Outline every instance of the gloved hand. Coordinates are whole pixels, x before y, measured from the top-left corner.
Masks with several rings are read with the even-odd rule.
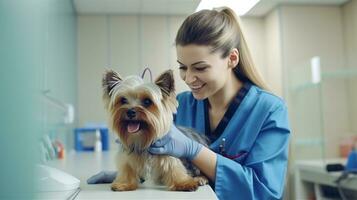
[[[163,137],[159,139],[152,144],[149,149],[149,152],[153,154],[168,155],[173,156],[179,158],[185,158],[189,160],[193,160],[197,155],[201,149],[203,145],[191,139],[184,135],[181,131],[177,129],[175,125],[172,125],[170,131]]]
[[[102,171],[94,175],[87,180],[87,183],[90,184],[95,184],[108,183],[112,183],[116,177],[117,175],[117,171]]]

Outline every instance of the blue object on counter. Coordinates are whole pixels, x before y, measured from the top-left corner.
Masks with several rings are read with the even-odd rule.
[[[344,170],[349,171],[353,171],[357,170],[357,152],[354,148],[350,153],[347,160],[346,169]]]
[[[84,144],[86,143],[85,139],[89,136],[89,137],[92,136],[92,138],[95,138],[95,133],[98,129],[100,132],[102,146],[102,150],[104,151],[108,151],[109,149],[109,133],[108,128],[98,127],[85,127],[83,128],[78,128],[74,129],[74,136],[75,150],[78,151],[94,151],[94,145],[95,139],[91,140],[93,141],[93,144]],[[93,134],[91,135],[88,134]]]

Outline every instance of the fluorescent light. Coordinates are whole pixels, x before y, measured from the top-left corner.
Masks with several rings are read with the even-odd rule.
[[[320,61],[320,57],[316,56],[314,56],[311,60],[311,75],[312,83],[317,84],[321,82],[321,76]]]
[[[205,9],[212,9],[212,8],[225,6],[230,8],[234,10],[236,13],[237,14],[241,16],[244,15],[256,5],[260,0],[201,0],[201,1],[197,8],[196,7],[196,12]]]

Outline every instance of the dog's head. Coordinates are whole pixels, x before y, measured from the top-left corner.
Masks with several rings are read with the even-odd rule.
[[[108,70],[104,75],[102,83],[104,93],[103,96],[105,106],[109,113],[109,123],[113,131],[118,135],[121,142],[126,150],[137,152],[141,152],[147,149],[153,141],[161,137],[169,131],[173,119],[173,115],[176,111],[177,105],[176,97],[174,89],[174,80],[172,70],[164,71],[155,81],[155,83],[145,83],[143,79],[137,76],[129,76],[125,78],[121,78],[119,74],[112,70]]]

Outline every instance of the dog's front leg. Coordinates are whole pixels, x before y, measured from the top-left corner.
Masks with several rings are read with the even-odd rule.
[[[111,186],[111,189],[114,191],[127,191],[136,190],[138,187],[138,181],[139,179],[137,173],[129,164],[130,163],[124,163],[119,169],[118,174],[116,178],[113,182]]]
[[[160,159],[164,160],[164,161],[160,163],[163,163],[159,169],[160,169],[161,176],[161,182],[165,184],[170,190],[175,191],[194,191],[198,188],[200,184],[198,179],[195,179],[189,175],[186,169],[180,160],[176,158],[168,156],[164,156]]]

